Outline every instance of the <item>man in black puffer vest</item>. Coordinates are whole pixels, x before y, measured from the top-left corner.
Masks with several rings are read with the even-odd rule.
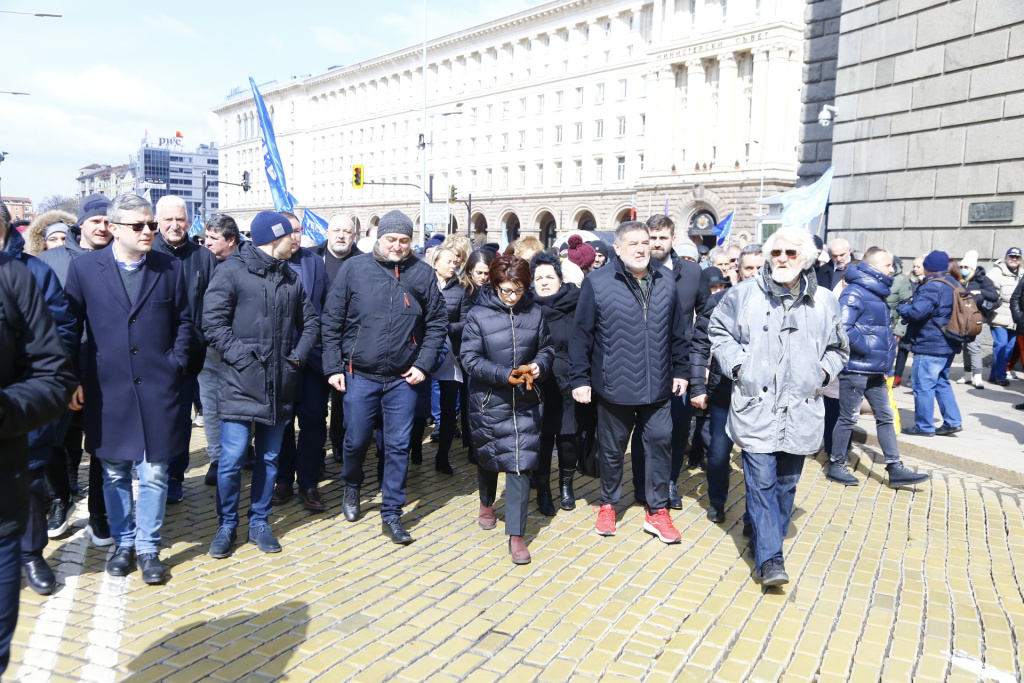
[[[616,228],[614,248],[618,257],[583,281],[570,344],[571,382],[574,398],[583,404],[595,399],[598,409],[598,457],[601,473],[602,503],[597,520],[598,535],[615,535],[615,506],[619,500],[625,448],[635,424],[642,433],[646,456],[645,489],[648,508],[644,528],[667,543],[678,543],[681,539],[668,513],[672,425],[670,397],[683,395],[687,386],[688,368],[686,330],[673,273],[651,257],[649,232],[644,222],[628,221]]]
[[[378,417],[383,415],[385,452],[382,485],[382,532],[395,543],[408,544],[413,540],[401,523],[402,508],[405,502],[409,444],[417,395],[413,388],[433,370],[447,334],[448,321],[445,304],[433,269],[411,254],[412,222],[404,213],[394,210],[381,217],[373,253],[356,256],[344,262],[328,295],[322,318],[324,372],[335,389],[344,394],[345,431],[342,475],[346,485],[342,505],[347,521],[355,521],[360,511],[359,492],[364,479],[363,465]]]

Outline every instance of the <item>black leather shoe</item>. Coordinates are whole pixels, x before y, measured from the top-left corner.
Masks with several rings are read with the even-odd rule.
[[[249,531],[249,541],[257,545],[260,550],[266,553],[276,553],[281,552],[281,547],[279,543],[273,535],[268,524],[262,523],[255,526],[250,526]]]
[[[204,477],[204,484],[210,486],[216,486],[218,478],[219,461],[215,461],[210,463],[208,470]]]
[[[155,585],[162,584],[165,580],[165,569],[157,553],[145,553],[138,556],[138,561],[143,581],[150,585]]]
[[[950,436],[956,433],[963,431],[963,427],[961,426],[954,427],[944,423],[939,427],[935,429],[935,434],[939,436]]]
[[[393,543],[405,545],[412,543],[414,539],[404,528],[399,518],[394,520],[386,520],[382,522],[382,534],[388,537]]]
[[[321,496],[317,486],[314,486],[307,489],[298,488],[298,496],[304,507],[308,510],[316,512],[325,511],[327,507]]]
[[[347,521],[352,522],[356,521],[360,514],[360,493],[358,488],[354,487],[346,486],[343,496],[342,507],[343,513]]]
[[[537,506],[540,513],[545,516],[554,516],[556,512],[553,502],[548,475],[545,473],[544,477],[535,476],[535,486],[537,493]]]
[[[277,482],[274,486],[271,501],[271,505],[278,506],[285,504],[293,496],[293,490],[291,484],[287,484],[282,482]]]
[[[55,589],[56,583],[54,572],[43,558],[39,557],[32,557],[34,558],[24,560],[23,563],[27,584],[36,592],[41,595],[49,595]]]
[[[680,510],[683,508],[681,497],[678,492],[676,482],[672,481],[669,484],[669,507],[673,509]]]
[[[94,545],[101,547],[106,547],[113,544],[108,519],[104,516],[95,515],[97,516],[90,516],[87,527],[90,536]]]
[[[901,433],[906,435],[917,436],[930,437],[934,436],[934,432],[924,432],[915,427],[906,427],[902,429]]]
[[[107,563],[106,568],[107,573],[112,576],[121,577],[126,576],[133,571],[135,563],[135,552],[134,548],[128,547],[118,547],[115,551],[113,555]]]
[[[575,470],[560,470],[559,485],[560,483],[560,506],[563,510],[570,511],[575,509],[576,505],[576,500],[573,483]]]
[[[714,523],[721,523],[725,521],[724,506],[709,505],[706,515],[708,520]]]

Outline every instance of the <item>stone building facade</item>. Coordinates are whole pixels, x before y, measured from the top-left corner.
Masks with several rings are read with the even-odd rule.
[[[836,118],[832,130],[832,163],[836,166],[829,213],[829,237],[845,236],[857,250],[878,244],[908,258],[940,248],[956,258],[975,248],[983,261],[1002,257],[1009,246],[1022,246],[1024,221],[1024,2],[1005,0],[842,0],[835,87]],[[812,143],[814,122],[805,119],[804,147]]]
[[[569,229],[611,230],[635,206],[639,218],[665,210],[701,240],[710,226],[735,210],[734,236],[753,240],[759,199],[795,186],[803,37],[803,4],[798,0],[555,0],[504,18],[430,41],[428,48],[426,121],[420,121],[424,89],[420,45],[308,77],[260,86],[273,123],[290,192],[325,219],[338,212],[351,213],[365,232],[388,210],[399,207],[419,222],[419,189],[423,152],[437,203],[455,186],[462,201],[472,194],[472,217],[464,205],[453,205],[452,231],[469,232],[479,241],[533,233],[548,242]],[[221,186],[221,211],[234,215],[243,228],[258,211],[273,207],[263,168],[259,124],[249,90],[238,89],[215,109],[223,134],[219,142],[221,178],[237,183],[246,170],[254,181],[252,192]],[[354,164],[363,165],[365,180],[392,183],[353,189],[351,181]]]

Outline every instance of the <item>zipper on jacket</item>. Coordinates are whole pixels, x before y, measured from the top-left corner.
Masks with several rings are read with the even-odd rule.
[[[519,461],[519,434],[516,414],[515,395],[516,386],[512,386],[512,415],[515,438],[515,449],[516,475],[520,474]],[[514,322],[514,313],[510,306],[509,311],[512,340],[512,364],[514,368],[518,367],[517,358],[517,345]]]

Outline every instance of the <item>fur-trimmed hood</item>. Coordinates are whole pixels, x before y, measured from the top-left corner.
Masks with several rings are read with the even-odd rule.
[[[76,224],[76,217],[71,213],[60,210],[51,210],[37,216],[25,230],[23,234],[26,244],[25,251],[29,254],[37,256],[45,250],[45,232],[47,227],[53,223],[60,222],[67,224],[71,233],[70,228]]]

